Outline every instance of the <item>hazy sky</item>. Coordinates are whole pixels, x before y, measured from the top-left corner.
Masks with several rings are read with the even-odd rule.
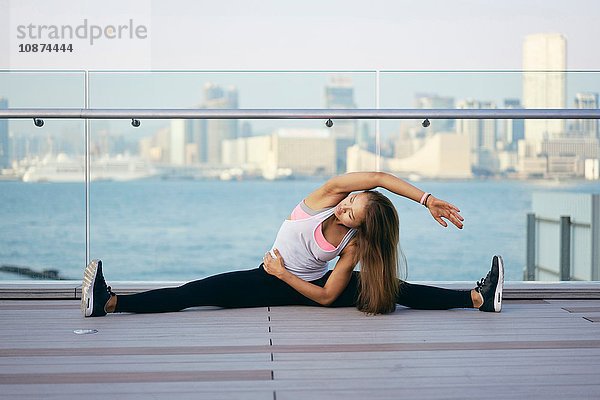
[[[458,0],[382,1],[327,0],[283,1],[102,0],[0,0],[0,69],[153,70],[369,70],[518,70],[522,66],[522,40],[529,33],[560,32],[567,38],[567,67],[571,70],[600,70],[600,53],[595,42],[600,36],[600,0],[491,1]],[[323,88],[331,74],[305,75],[247,74],[217,76],[209,74],[115,74],[105,76],[100,72],[90,78],[91,107],[181,108],[197,106],[202,100],[202,85],[207,80],[224,85],[236,85],[240,91],[240,107],[324,108]],[[521,75],[445,75],[436,76],[401,74],[390,78],[382,76],[381,107],[411,107],[415,92],[431,92],[460,98],[469,97],[501,103],[504,98],[521,96]],[[0,72],[0,95],[9,97],[11,107],[83,107],[83,75],[58,76],[54,74],[8,74]],[[74,45],[74,53],[18,53],[19,45],[41,41],[17,36],[19,25],[61,25],[80,26],[84,20],[102,27],[132,22],[147,27],[147,37],[143,39],[98,40],[90,46],[89,38],[57,41]],[[358,108],[375,107],[375,79],[372,73],[352,74]],[[569,78],[569,105],[574,90],[600,90],[600,80],[594,74],[587,77],[585,85],[576,85],[576,79]],[[141,129],[134,129],[125,121],[111,123],[117,132],[140,133],[159,124],[146,121]],[[11,126],[18,130],[20,126],[31,129],[28,121],[13,121]],[[47,125],[48,130],[59,123],[52,121]]]
[[[568,43],[568,69],[599,69],[600,53],[594,43],[600,35],[600,2],[596,0],[519,0],[485,1],[481,0],[359,1],[350,0],[260,1],[237,0],[207,1],[179,0],[105,0],[101,1],[63,0],[0,0],[0,30],[0,68],[175,69],[262,69],[310,69],[430,69],[521,69],[521,52],[523,37],[529,33],[558,32],[566,36]],[[145,40],[103,40],[91,47],[84,43],[78,46],[76,54],[18,54],[18,45],[27,42],[16,38],[18,25],[80,24],[84,18],[101,26],[124,23],[130,19],[149,28]]]

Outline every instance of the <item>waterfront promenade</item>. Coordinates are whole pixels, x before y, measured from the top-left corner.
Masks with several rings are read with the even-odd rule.
[[[144,398],[235,399],[336,399],[529,398],[559,399],[572,398],[599,398],[600,387],[600,283],[569,283],[563,284],[507,283],[503,313],[484,313],[473,310],[424,311],[400,308],[392,315],[369,317],[353,308],[273,307],[229,310],[207,307],[159,315],[110,315],[104,318],[82,318],[77,297],[79,293],[76,282],[0,284],[0,399]],[[116,291],[123,293],[160,285],[122,282],[113,285]],[[96,329],[96,334],[75,334],[78,329]],[[446,286],[461,287],[462,283],[453,283]]]

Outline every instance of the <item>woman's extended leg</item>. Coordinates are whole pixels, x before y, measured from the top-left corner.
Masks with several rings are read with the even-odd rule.
[[[238,308],[285,305],[318,305],[317,303],[305,297],[284,282],[273,276],[266,273],[261,265],[256,269],[223,273],[187,283],[179,287],[152,290],[132,295],[118,295],[114,312],[153,313],[177,311],[194,306],[217,306],[231,308]]]
[[[477,308],[482,311],[499,312],[501,308],[504,279],[504,264],[501,256],[493,256],[491,268],[487,275],[477,283],[477,288],[472,290],[455,290],[423,285],[413,284],[399,280],[400,287],[396,302],[401,305],[416,309],[441,310],[456,308]],[[336,307],[355,306],[357,300],[359,272],[354,271],[348,286],[332,305]],[[329,272],[324,278],[329,276]]]
[[[473,308],[472,290],[453,290],[430,286],[413,284],[406,282],[401,282],[399,294],[397,298],[397,303],[404,306],[417,309],[440,310],[455,308]]]
[[[470,290],[453,290],[429,286],[412,284],[399,280],[400,290],[396,303],[401,305],[417,309],[421,309],[438,310],[454,308],[473,308],[473,303]],[[359,272],[355,271],[353,274],[347,287],[331,306],[335,307],[343,307],[356,306],[357,301]],[[325,276],[328,277],[330,273]]]

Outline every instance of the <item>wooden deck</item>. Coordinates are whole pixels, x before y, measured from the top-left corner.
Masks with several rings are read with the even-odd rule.
[[[77,300],[0,300],[0,399],[188,398],[193,399],[334,399],[531,398],[560,399],[600,397],[600,300],[506,300],[501,314],[484,313],[474,310],[425,311],[400,308],[392,315],[369,317],[352,308],[336,309],[305,307],[279,307],[229,310],[213,308],[197,308],[175,313],[147,315],[120,314],[99,318],[82,319]],[[95,334],[74,334],[76,329],[97,329]]]

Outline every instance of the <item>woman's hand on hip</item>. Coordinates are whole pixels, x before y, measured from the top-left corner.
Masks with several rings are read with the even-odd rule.
[[[457,228],[462,229],[463,225],[464,218],[460,214],[460,210],[455,206],[447,202],[437,198],[432,195],[427,199],[426,206],[430,212],[433,218],[442,226],[447,227],[447,223],[441,218],[444,218],[454,224]]]
[[[287,271],[284,266],[284,262],[282,257],[278,250],[274,248],[274,251],[276,258],[273,257],[270,252],[265,253],[265,255],[263,259],[264,269],[268,274],[275,276],[281,279]]]

